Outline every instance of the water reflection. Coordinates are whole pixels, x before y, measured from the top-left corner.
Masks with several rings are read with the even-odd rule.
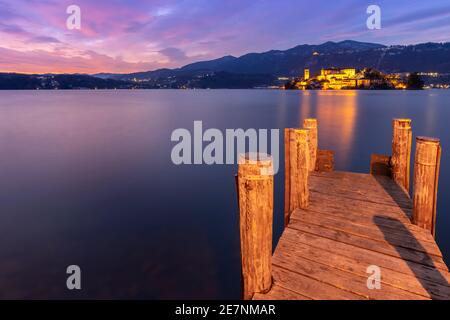
[[[240,293],[238,214],[233,176],[236,171],[235,166],[174,166],[170,159],[171,144],[170,135],[175,128],[192,128],[194,120],[202,120],[205,128],[273,128],[298,127],[306,117],[317,117],[319,121],[319,139],[321,148],[335,150],[337,169],[368,173],[371,152],[390,154],[391,134],[391,119],[395,117],[412,117],[414,135],[432,135],[442,139],[443,149],[438,205],[437,239],[444,256],[450,259],[450,215],[443,214],[450,209],[450,168],[445,147],[450,145],[449,109],[450,91],[418,92],[374,92],[368,91],[312,92],[255,90],[156,91],[0,92],[0,149],[0,298],[206,298],[239,299]],[[74,263],[80,265],[86,276],[82,293],[69,292],[65,287],[65,267]],[[275,201],[274,236],[279,237],[283,224],[283,170],[275,178]]]
[[[306,91],[302,93],[300,103],[300,124],[306,117],[315,117],[319,120],[320,134],[319,140],[322,148],[334,149],[338,148],[340,152],[336,156],[336,165],[339,166],[345,165],[350,157],[355,135],[355,128],[357,120],[358,110],[358,91]]]

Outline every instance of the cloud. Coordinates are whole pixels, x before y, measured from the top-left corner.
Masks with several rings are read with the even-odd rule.
[[[61,42],[57,39],[53,37],[47,36],[34,36],[29,39],[29,41],[36,43],[59,43]]]
[[[395,25],[407,23],[417,23],[424,20],[432,20],[438,18],[444,17],[450,15],[450,6],[445,6],[443,7],[439,6],[437,7],[433,7],[412,11],[407,11],[391,19],[385,20],[385,25]]]
[[[158,63],[152,62],[143,62],[131,63],[119,58],[114,58],[107,55],[99,54],[93,51],[83,51],[77,56],[66,56],[57,51],[51,52],[40,50],[25,52],[0,47],[0,72],[5,72],[44,73],[48,72],[61,73],[98,73],[106,70],[116,73],[124,73],[129,72],[155,69],[159,67]]]
[[[165,16],[172,14],[174,11],[175,10],[171,7],[160,7],[155,11],[154,15],[158,17]]]
[[[169,58],[170,61],[183,61],[187,59],[189,57],[187,57],[185,52],[177,48],[171,47],[157,51],[160,53],[168,58]]]
[[[146,21],[133,21],[129,22],[129,24],[125,26],[124,30],[128,33],[136,33],[142,30],[151,23],[152,20],[150,19]]]
[[[60,43],[60,41],[54,37],[48,36],[35,35],[35,34],[26,30],[19,26],[15,25],[10,25],[2,23],[0,23],[0,32],[1,32],[8,35],[13,35],[29,43],[29,42],[34,43]]]
[[[378,0],[382,10],[382,31],[370,33],[365,26],[367,5],[359,0],[345,0],[332,2],[299,0],[266,1],[218,0],[154,0],[150,1],[136,0],[76,0],[82,11],[82,30],[66,30],[66,7],[74,2],[70,0],[0,0],[0,33],[2,50],[11,50],[6,57],[1,57],[0,69],[15,70],[11,61],[17,61],[15,67],[25,72],[43,71],[50,72],[79,70],[79,72],[131,72],[163,67],[177,67],[201,59],[217,58],[227,55],[239,56],[249,52],[259,52],[274,49],[287,49],[302,43],[319,43],[328,40],[344,40],[348,38],[363,41],[374,41],[386,44],[404,44],[431,41],[449,40],[446,19],[450,13],[449,0],[436,0],[425,2],[418,0]]]
[[[26,31],[21,27],[16,25],[7,24],[0,22],[0,32],[21,36],[26,36],[30,35],[30,33]]]

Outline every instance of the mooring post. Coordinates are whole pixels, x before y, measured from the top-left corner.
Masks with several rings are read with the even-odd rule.
[[[394,119],[393,124],[392,156],[391,161],[392,173],[392,177],[396,183],[402,187],[409,193],[410,187],[410,168],[411,150],[412,138],[411,119]]]
[[[292,129],[288,128],[284,128],[284,140],[285,154],[284,152],[285,160],[285,192],[284,196],[285,200],[284,205],[284,222],[285,226],[287,226],[289,222],[290,212],[290,185],[291,181],[290,176],[290,156],[291,158],[290,151],[290,133]]]
[[[318,150],[318,124],[317,119],[316,119],[308,118],[310,119],[305,119],[303,124],[303,128],[309,130],[309,150],[310,154],[309,169],[311,171],[315,171],[316,167],[317,154]]]
[[[286,220],[289,222],[289,217],[292,212],[297,209],[306,209],[309,204],[309,187],[308,183],[310,163],[309,165],[310,158],[309,145],[309,130],[295,129],[291,129],[289,137],[289,148],[290,154],[289,167],[290,186],[289,215]]]
[[[238,173],[238,188],[240,219],[240,239],[242,274],[242,291],[243,299],[247,300],[252,298],[255,293],[266,293],[271,289],[272,283],[272,247],[273,203],[274,188],[273,175],[273,165],[271,157],[265,154],[247,154],[241,156],[239,160]]]
[[[414,168],[413,195],[413,215],[412,219],[413,223],[423,228],[429,230],[435,237],[436,231],[436,213],[437,195],[438,181],[440,166],[441,148],[439,139],[426,137],[417,137],[416,142],[416,150]]]

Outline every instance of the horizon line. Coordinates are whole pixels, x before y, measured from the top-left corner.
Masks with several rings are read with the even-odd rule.
[[[127,75],[135,73],[139,73],[154,72],[160,70],[176,70],[192,64],[211,61],[218,60],[227,57],[231,57],[237,59],[250,54],[262,54],[267,53],[273,51],[286,51],[302,46],[318,46],[330,43],[338,44],[346,42],[352,42],[365,44],[378,45],[386,47],[386,48],[399,46],[404,47],[420,45],[425,44],[449,44],[450,41],[438,42],[431,41],[425,42],[421,42],[406,44],[392,44],[388,45],[376,42],[370,42],[347,39],[346,40],[336,41],[331,40],[320,43],[314,44],[303,43],[286,49],[273,49],[264,51],[254,52],[248,52],[244,54],[237,56],[230,54],[207,60],[200,60],[196,61],[176,67],[172,68],[161,68],[155,69],[121,73],[111,72],[106,71],[91,73],[87,73],[75,72],[71,73],[63,72],[46,72],[44,73],[28,72],[4,71],[0,70],[0,74],[12,74],[35,75],[85,75],[92,76],[102,74]]]

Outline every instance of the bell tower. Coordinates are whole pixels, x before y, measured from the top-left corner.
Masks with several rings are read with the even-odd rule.
[[[304,71],[304,79],[305,81],[310,79],[310,70],[309,68],[305,68]]]

